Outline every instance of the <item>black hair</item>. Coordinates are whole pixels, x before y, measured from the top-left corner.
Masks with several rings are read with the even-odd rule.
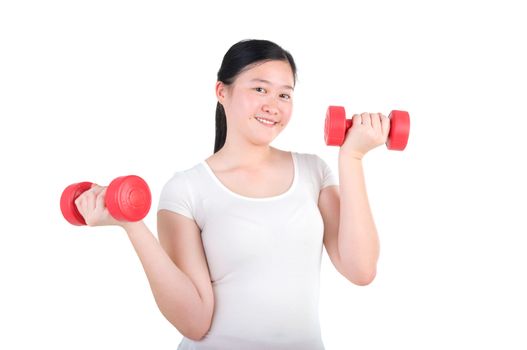
[[[289,62],[293,73],[293,77],[296,83],[296,66],[292,55],[275,43],[267,40],[261,40],[251,39],[249,40],[243,40],[235,44],[226,52],[217,75],[217,80],[222,82],[226,85],[232,84],[239,73],[240,73],[248,66],[258,62],[270,60],[279,60]],[[216,136],[215,140],[214,153],[220,150],[224,145],[226,139],[227,129],[226,115],[223,107],[218,101],[216,109]]]

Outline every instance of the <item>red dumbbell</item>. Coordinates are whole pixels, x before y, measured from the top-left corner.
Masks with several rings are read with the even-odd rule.
[[[329,106],[326,114],[324,135],[326,144],[328,145],[339,146],[344,143],[346,132],[352,125],[352,119],[346,119],[346,116],[344,107],[338,106]],[[404,150],[407,144],[409,135],[410,125],[409,113],[405,111],[394,110],[391,111],[389,116],[390,122],[390,130],[386,144],[388,149],[393,150]]]
[[[115,220],[132,222],[142,220],[149,212],[151,205],[151,193],[149,187],[143,179],[134,175],[117,177],[109,185],[106,191],[105,204],[110,214]],[[86,224],[85,220],[78,210],[75,201],[81,194],[92,187],[92,182],[79,182],[66,187],[61,196],[60,203],[60,209],[65,219],[71,224],[81,226]]]

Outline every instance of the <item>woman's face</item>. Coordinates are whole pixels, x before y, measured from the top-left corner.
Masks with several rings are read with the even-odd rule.
[[[258,145],[269,144],[285,127],[289,122],[292,112],[292,104],[294,79],[292,70],[288,62],[284,61],[273,60],[262,63],[258,63],[241,72],[232,84],[227,86],[220,82],[217,83],[216,90],[218,99],[225,109],[227,120],[228,137],[244,138],[254,144]]]

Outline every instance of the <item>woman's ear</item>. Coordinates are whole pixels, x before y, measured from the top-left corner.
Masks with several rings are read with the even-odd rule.
[[[224,101],[226,96],[227,90],[227,85],[220,81],[217,81],[215,88],[216,92],[216,96],[219,103],[222,104],[223,104]]]

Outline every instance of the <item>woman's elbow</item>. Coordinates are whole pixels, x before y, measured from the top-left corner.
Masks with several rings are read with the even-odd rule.
[[[351,282],[356,285],[361,286],[366,286],[372,283],[376,276],[376,269],[370,269],[372,270],[353,273],[351,273],[346,276],[345,277]]]
[[[200,319],[194,317],[186,320],[178,325],[174,322],[167,318],[172,325],[178,330],[181,335],[188,339],[195,341],[199,341],[203,339],[208,333],[211,326],[211,321],[208,317],[206,320]]]
[[[202,328],[203,329],[193,328],[195,329],[190,329],[183,331],[181,331],[181,334],[186,338],[195,341],[200,341],[207,335],[209,327],[206,330]]]

